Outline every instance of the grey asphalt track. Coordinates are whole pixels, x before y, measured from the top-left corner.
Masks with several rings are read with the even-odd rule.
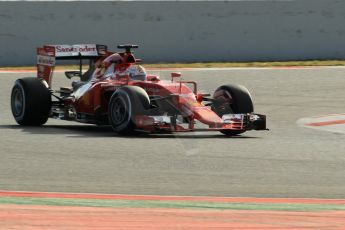
[[[198,81],[201,89],[207,92],[213,92],[219,85],[227,83],[236,83],[245,85],[252,93],[256,112],[266,114],[268,119],[269,132],[248,132],[239,137],[228,138],[217,132],[133,137],[119,137],[107,128],[55,120],[49,120],[45,126],[35,128],[18,126],[12,117],[10,109],[10,91],[15,79],[34,74],[0,74],[0,190],[71,192],[127,194],[225,196],[244,197],[304,197],[327,198],[345,198],[345,135],[299,127],[296,122],[299,118],[325,114],[345,112],[345,68],[310,68],[304,69],[248,69],[205,71],[182,71],[184,78]],[[56,75],[54,85],[69,84],[61,74]],[[161,71],[161,77],[166,77],[168,73]]]

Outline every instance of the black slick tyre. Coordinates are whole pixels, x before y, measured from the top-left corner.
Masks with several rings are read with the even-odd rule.
[[[244,86],[238,85],[223,85],[216,89],[213,96],[214,102],[211,108],[220,118],[225,114],[241,114],[252,113],[254,110],[254,108],[250,93]],[[221,133],[230,136],[241,134],[246,131],[228,130],[222,130]]]
[[[113,130],[121,135],[128,135],[135,134],[136,125],[135,124],[134,119],[136,115],[143,115],[146,109],[150,109],[150,100],[145,90],[140,87],[136,86],[124,86],[115,91],[112,96],[109,103],[108,110],[108,114],[109,122]]]
[[[33,77],[29,77],[16,80],[11,93],[11,108],[13,116],[18,124],[26,126],[39,126],[45,124],[49,117],[50,112],[51,108],[51,94],[49,90],[42,80]]]

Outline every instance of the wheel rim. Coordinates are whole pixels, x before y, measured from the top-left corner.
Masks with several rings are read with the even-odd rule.
[[[112,109],[111,113],[112,119],[114,125],[117,126],[123,123],[128,120],[128,113],[126,104],[121,98],[117,98],[113,101],[112,105]]]
[[[232,113],[234,113],[233,104],[233,98],[231,94],[227,91],[225,90],[221,90],[220,95],[218,95],[215,99],[221,100],[221,103],[217,104],[216,109],[218,115],[222,115]]]
[[[13,93],[12,106],[14,115],[16,116],[20,116],[22,114],[24,106],[24,96],[22,90],[20,88],[16,88]]]

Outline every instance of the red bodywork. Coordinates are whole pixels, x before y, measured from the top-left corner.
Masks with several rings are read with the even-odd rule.
[[[58,107],[63,107],[65,116],[63,119],[75,120],[88,123],[98,123],[93,118],[100,114],[106,116],[108,112],[108,106],[111,95],[119,88],[126,85],[138,86],[144,89],[151,98],[157,97],[162,98],[169,97],[172,104],[179,111],[179,115],[184,122],[169,122],[161,117],[168,115],[161,115],[157,116],[152,114],[137,115],[134,119],[137,128],[148,132],[163,131],[183,131],[206,130],[210,131],[221,130],[247,130],[245,119],[252,119],[253,115],[245,114],[233,117],[226,122],[213,111],[210,107],[205,105],[203,101],[205,95],[198,92],[197,83],[193,81],[179,81],[180,73],[172,73],[171,80],[160,80],[158,76],[147,75],[145,80],[132,80],[126,71],[134,65],[137,65],[138,61],[131,52],[127,52],[119,53],[123,59],[122,63],[117,63],[111,78],[104,79],[101,69],[103,60],[114,53],[106,50],[106,46],[96,45],[81,45],[71,46],[63,45],[59,46],[53,45],[49,45],[37,49],[38,61],[37,67],[38,71],[37,77],[43,79],[51,86],[53,72],[54,70],[56,59],[75,59],[82,57],[92,57],[97,68],[95,69],[93,75],[95,77],[84,85],[84,90],[77,90],[69,96],[61,98]],[[206,128],[202,128],[196,129],[195,124],[197,120],[206,125]],[[66,116],[67,113],[72,114],[70,117]]]

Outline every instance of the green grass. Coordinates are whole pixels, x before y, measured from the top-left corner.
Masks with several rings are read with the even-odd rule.
[[[224,210],[263,210],[286,211],[345,211],[345,205],[321,204],[286,204],[254,203],[207,202],[185,201],[158,201],[136,200],[110,200],[88,199],[77,199],[55,198],[35,198],[13,197],[0,197],[0,204],[35,205],[58,206],[98,207],[119,208],[164,208],[187,209],[201,209]]]
[[[307,60],[303,61],[285,61],[263,62],[209,62],[187,63],[152,63],[142,64],[147,68],[214,68],[237,67],[274,67],[297,66],[345,66],[345,60]],[[21,66],[17,67],[0,67],[0,70],[13,69],[18,70],[25,69],[36,69],[36,66]],[[77,69],[80,68],[76,65],[59,65],[55,68],[60,69]],[[87,66],[84,67],[87,68]]]
[[[280,61],[274,62],[211,62],[189,63],[162,63],[144,65],[147,67],[156,68],[214,68],[237,67],[272,67],[295,66],[345,66],[345,60],[310,60],[308,61],[284,61],[278,62]]]

